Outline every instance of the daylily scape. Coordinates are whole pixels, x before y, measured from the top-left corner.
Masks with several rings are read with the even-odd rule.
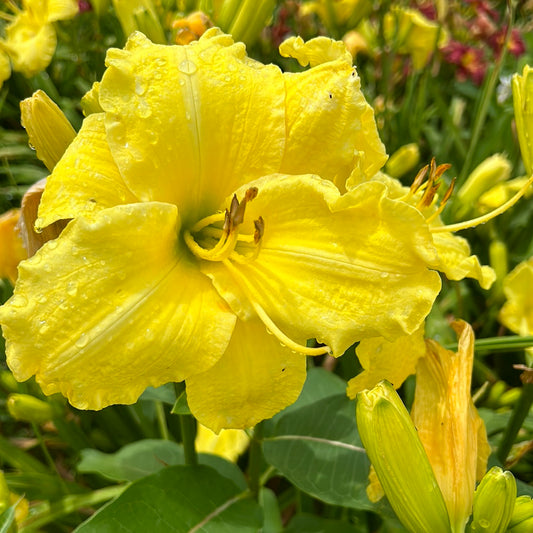
[[[57,239],[51,240],[20,265],[13,297],[0,309],[0,319],[7,342],[7,361],[18,381],[35,375],[45,394],[62,393],[79,410],[134,403],[146,387],[185,380],[190,410],[209,429],[244,428],[270,417],[297,399],[306,377],[306,356],[328,353],[338,357],[357,340],[384,338],[388,343],[419,331],[441,287],[440,270],[453,279],[476,278],[485,289],[492,283],[495,274],[471,255],[467,242],[443,230],[436,201],[437,181],[444,168],[432,165],[409,190],[379,172],[387,158],[376,128],[373,112],[361,93],[360,81],[343,43],[322,37],[306,42],[294,37],[281,44],[280,53],[311,68],[292,74],[248,58],[243,45],[214,27],[187,46],[154,45],[141,33],[133,33],[124,49],[108,50],[105,74],[85,99],[87,118],[48,179],[35,225],[41,231],[56,221],[70,221]]]

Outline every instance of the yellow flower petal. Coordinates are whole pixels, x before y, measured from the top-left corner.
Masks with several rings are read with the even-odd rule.
[[[347,394],[351,399],[355,398],[358,392],[364,389],[371,389],[384,379],[388,381],[396,388],[400,387],[407,377],[415,373],[417,361],[426,354],[426,349],[422,327],[411,335],[403,336],[391,342],[381,337],[362,340],[356,349],[357,356],[364,370],[358,375],[348,381]]]
[[[47,0],[47,17],[49,22],[61,20],[66,20],[74,17],[79,12],[79,8],[77,0]]]
[[[200,374],[196,374],[186,380],[187,397],[192,414],[203,424],[215,432],[219,432],[223,428],[244,428],[253,426],[261,420],[269,418],[297,399],[303,386],[306,375],[306,357],[281,346],[275,337],[268,335],[264,325],[258,320],[251,320],[246,322],[238,321],[228,348],[221,359],[212,368]]]
[[[11,58],[14,71],[22,72],[26,76],[30,77],[44,70],[49,64],[55,51],[56,45],[56,34],[52,24],[46,23],[33,16],[30,12],[22,11],[17,16],[13,22],[6,27],[6,44]]]
[[[250,439],[245,431],[237,429],[222,429],[218,435],[205,426],[198,424],[195,445],[197,453],[211,453],[222,457],[232,462],[236,462],[239,455],[243,453],[249,445]]]
[[[0,50],[0,89],[2,86],[3,82],[10,78],[11,72],[11,65],[9,57],[6,53]]]
[[[264,66],[246,58],[244,44],[234,44],[230,37],[213,28],[207,31],[199,40],[187,46],[155,46],[140,33],[133,34],[124,50],[109,50],[107,57],[108,68],[100,84],[100,104],[106,112],[107,138],[114,158],[128,186],[142,201],[159,200],[177,204],[184,221],[213,213],[229,193],[250,180],[278,170],[285,142],[284,85],[281,72],[273,65]]]
[[[434,341],[427,341],[428,351],[426,357],[420,359],[417,369],[417,382],[414,402],[411,414],[433,469],[446,503],[452,525],[456,531],[462,531],[471,513],[476,479],[480,479],[484,474],[490,449],[482,420],[475,408],[471,396],[471,380],[473,360],[474,335],[470,325],[462,321],[456,321],[453,326],[459,337],[459,348],[457,353],[446,350]]]
[[[136,198],[126,186],[114,161],[106,140],[103,114],[95,113],[85,119],[78,134],[54,169],[53,173],[48,179],[39,209],[39,218],[36,222],[37,229],[41,229],[58,220],[72,219],[78,216],[91,216],[103,209],[121,204],[137,202]]]
[[[91,221],[80,218],[71,222],[57,240],[48,242],[30,259],[21,264],[14,296],[0,310],[0,319],[7,342],[7,361],[17,380],[25,380],[34,374],[46,394],[60,392],[69,398],[71,404],[80,409],[100,409],[110,404],[133,403],[148,385],[157,386],[170,381],[179,381],[196,372],[202,372],[214,364],[224,352],[234,326],[235,317],[216,293],[207,279],[177,246],[179,223],[176,207],[168,204],[149,203],[120,206],[102,211]]]
[[[264,231],[258,256],[255,260],[227,265],[212,263],[203,265],[204,272],[211,276],[217,289],[238,315],[245,319],[253,314],[249,301],[257,303],[284,333],[301,344],[314,337],[331,347],[334,355],[341,355],[355,341],[365,337],[383,336],[391,338],[415,331],[429,311],[440,288],[440,276],[427,268],[436,260],[429,233],[423,219],[416,210],[404,203],[388,199],[386,188],[380,183],[365,183],[342,197],[332,183],[314,176],[289,176],[275,175],[248,184],[258,188],[258,195],[247,207],[246,218],[255,221],[261,216],[264,221]],[[245,255],[255,248],[244,244],[236,249]]]
[[[17,277],[17,267],[20,261],[26,258],[27,254],[23,246],[23,240],[17,228],[20,214],[20,209],[13,209],[0,215],[0,278],[8,278],[13,284]]]
[[[500,322],[512,331],[520,335],[529,335],[533,334],[533,257],[528,260],[521,263],[505,277],[503,284],[504,292],[507,300],[500,312],[499,317]]]
[[[346,180],[355,169],[359,181],[369,178],[383,166],[387,158],[376,127],[373,110],[366,101],[360,89],[360,80],[352,63],[352,58],[342,43],[321,37],[304,43],[300,38],[292,38],[280,45],[280,52],[284,55],[295,57],[301,62],[320,65],[302,73],[284,73],[286,89],[287,144],[280,172],[291,174],[313,173],[333,181],[344,192]]]
[[[477,280],[483,289],[489,289],[495,280],[496,276],[494,270],[490,267],[481,265],[477,256],[471,254],[470,247],[467,240],[459,236],[454,235],[450,233],[433,233],[433,240],[439,256],[440,262],[438,269],[444,273],[449,280],[460,280],[466,277],[472,278]]]

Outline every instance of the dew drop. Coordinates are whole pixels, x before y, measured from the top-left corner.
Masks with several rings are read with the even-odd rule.
[[[38,304],[45,304],[47,302],[47,298],[46,295],[42,294],[38,296],[37,296],[36,300]]]
[[[140,77],[136,77],[135,82],[135,93],[140,96],[144,94],[146,91],[146,87],[144,86]]]
[[[154,339],[155,337],[154,332],[149,328],[147,328],[145,332],[145,339],[148,341],[150,341]]]
[[[74,296],[77,294],[78,288],[78,283],[74,281],[72,281],[67,284],[67,286],[66,291],[68,295],[73,297]]]
[[[50,328],[50,327],[44,320],[43,322],[42,320],[41,325],[38,330],[38,333],[42,335],[46,333]]]
[[[485,529],[487,529],[489,528],[491,524],[489,520],[483,518],[479,520],[479,526]]]
[[[184,60],[179,64],[178,68],[180,72],[190,75],[195,73],[197,69],[197,67],[195,63],[189,60]]]
[[[150,144],[154,145],[157,143],[159,139],[159,134],[155,131],[150,130],[146,131],[146,136],[149,143]]]
[[[266,332],[267,330],[267,334],[272,335],[273,335],[273,332],[269,329],[267,327]]]
[[[187,111],[185,114],[185,116],[187,120],[191,120],[191,114]]]
[[[18,295],[13,296],[11,300],[11,305],[14,307],[23,307],[27,305],[28,301],[26,297],[22,295],[18,294]]]
[[[151,107],[147,104],[145,100],[141,99],[138,102],[136,107],[134,111],[137,116],[142,119],[145,119],[151,116],[152,112]]]
[[[381,272],[380,274],[380,278],[385,279],[389,277],[389,273],[385,272]]]
[[[45,272],[50,273],[52,270],[52,268],[50,264],[46,263],[45,265],[44,263],[43,269]]]
[[[88,343],[89,340],[86,333],[82,333],[75,343],[75,345],[77,348],[81,348],[85,347]]]

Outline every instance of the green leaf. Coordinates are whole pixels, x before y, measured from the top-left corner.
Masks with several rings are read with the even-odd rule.
[[[160,401],[167,404],[173,405],[176,399],[173,383],[169,383],[156,388],[152,387],[147,387],[139,399],[144,400],[153,400]]]
[[[183,390],[182,392],[176,400],[171,410],[171,414],[182,415],[191,415],[190,409],[188,405],[186,390]]]
[[[17,529],[14,525],[15,521],[15,510],[18,502],[6,509],[0,516],[0,533],[8,533]]]
[[[93,449],[82,450],[81,459],[77,468],[80,473],[97,473],[113,481],[133,481],[154,473],[169,465],[184,464],[183,447],[175,442],[155,439],[146,439],[126,445],[117,452],[109,454]]]
[[[134,483],[129,487],[115,500],[99,511],[77,529],[75,533],[143,533],[147,531],[155,531],[162,533],[256,533],[262,525],[262,519],[260,507],[251,497],[248,492],[243,492],[234,484],[209,467],[201,466],[173,466]]]
[[[117,452],[108,454],[92,449],[86,449],[81,452],[81,459],[77,468],[80,473],[97,473],[112,481],[134,481],[157,472],[170,465],[184,465],[184,454],[182,445],[172,441],[153,439],[145,439],[133,443],[127,444]],[[234,464],[218,456],[211,454],[198,454],[199,463],[214,468],[219,474],[235,483],[241,490],[245,490],[247,485],[240,469]]]
[[[369,461],[361,443],[357,430],[355,416],[355,402],[348,399],[345,394],[345,382],[325,371],[317,369],[310,373],[301,396],[295,404],[278,415],[274,419],[275,423],[266,428],[263,449],[266,461],[277,469],[297,487],[312,496],[330,504],[391,514],[390,507],[385,503],[372,504],[365,495],[368,483]]]
[[[263,510],[264,521],[262,529],[262,533],[281,533],[283,529],[282,520],[277,498],[275,493],[271,490],[265,487],[262,487],[259,493],[259,502]]]
[[[357,533],[362,530],[344,521],[325,519],[311,514],[301,513],[292,518],[288,526],[284,531],[284,533],[299,533],[303,532],[310,533]]]

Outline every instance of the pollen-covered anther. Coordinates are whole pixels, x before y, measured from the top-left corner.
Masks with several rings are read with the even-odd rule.
[[[255,229],[254,234],[254,243],[257,245],[260,241],[264,233],[264,220],[261,216],[256,220],[254,220],[254,225]]]

